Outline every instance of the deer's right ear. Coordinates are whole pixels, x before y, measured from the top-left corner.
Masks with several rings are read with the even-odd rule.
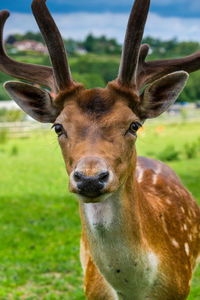
[[[6,82],[4,86],[7,91],[13,100],[19,105],[21,109],[33,118],[38,121],[44,123],[53,123],[56,119],[60,112],[60,109],[55,106],[50,95],[47,91],[34,87],[34,86],[19,82]]]

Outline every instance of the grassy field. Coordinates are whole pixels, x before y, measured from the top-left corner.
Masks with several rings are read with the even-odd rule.
[[[16,299],[77,300],[85,299],[83,294],[82,273],[79,260],[79,241],[81,229],[78,208],[78,200],[67,191],[67,178],[64,165],[54,132],[37,134],[27,139],[9,139],[0,145],[0,278],[0,300]],[[163,125],[162,127],[148,122],[138,136],[138,154],[153,157],[163,157],[169,159],[167,153],[171,151],[176,160],[168,162],[177,172],[200,204],[200,193],[199,189],[200,175],[200,123]],[[200,267],[195,274],[189,300],[200,300]],[[192,158],[188,158],[188,146],[192,146]]]

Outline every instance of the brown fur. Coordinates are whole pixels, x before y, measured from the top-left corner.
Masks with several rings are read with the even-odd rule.
[[[189,192],[184,188],[176,174],[168,167],[162,163],[144,158],[138,158],[137,166],[143,170],[143,180],[138,185],[135,181],[134,187],[128,185],[125,191],[124,204],[126,219],[125,224],[129,227],[123,230],[129,235],[130,242],[133,238],[136,229],[135,218],[139,223],[142,234],[138,238],[144,247],[150,247],[159,255],[161,262],[159,268],[161,280],[155,283],[155,289],[151,296],[151,299],[170,299],[168,300],[186,299],[189,292],[191,279],[197,257],[200,253],[200,212],[199,208]],[[85,286],[87,287],[86,292],[86,296],[90,299],[100,300],[103,294],[100,293],[103,284],[105,292],[107,289],[107,283],[102,283],[103,278],[99,279],[99,271],[92,261],[91,255],[86,266]],[[152,178],[158,166],[160,166],[160,171],[157,177],[156,183],[152,183]],[[186,253],[184,245],[186,242],[189,246],[190,252],[189,257]],[[130,196],[137,193],[138,198]],[[132,192],[133,188],[137,190],[137,192]],[[178,243],[173,245],[174,240]],[[136,206],[138,215],[136,217]],[[98,296],[95,294],[99,291]],[[135,199],[138,203],[134,203]],[[186,223],[187,229],[184,227]],[[111,297],[106,299],[112,299],[112,295]]]
[[[200,256],[200,210],[190,193],[183,186],[177,175],[167,166],[160,162],[144,158],[137,158],[135,146],[136,136],[131,124],[140,123],[146,119],[158,116],[173,104],[185,85],[188,75],[185,71],[192,72],[200,68],[200,57],[199,52],[183,59],[148,62],[145,61],[149,49],[148,45],[140,45],[151,0],[135,0],[128,24],[118,77],[115,81],[109,83],[105,89],[86,90],[83,85],[75,82],[72,78],[61,36],[47,8],[44,0],[33,0],[32,9],[48,47],[53,68],[28,65],[12,61],[6,54],[2,45],[4,24],[9,15],[7,11],[0,12],[0,70],[17,78],[39,83],[52,89],[56,93],[53,101],[47,92],[23,83],[7,82],[5,88],[22,109],[40,122],[56,122],[59,140],[69,177],[69,191],[79,194],[80,212],[82,224],[81,261],[85,274],[85,293],[88,300],[144,300],[185,300],[189,292],[192,274]],[[104,187],[95,194],[82,194],[77,182],[81,178],[87,179],[87,187],[96,181],[105,173],[107,182],[101,177],[101,187],[104,180]],[[140,89],[151,82],[141,96]]]
[[[67,99],[62,112],[56,121],[64,126],[68,137],[62,136],[59,140],[65,161],[67,170],[69,174],[73,171],[81,158],[97,156],[103,158],[113,170],[116,178],[107,189],[106,193],[115,192],[123,183],[123,218],[124,225],[123,232],[127,235],[131,248],[136,244],[144,249],[151,249],[159,258],[159,279],[155,284],[150,299],[168,300],[177,299],[186,299],[189,292],[192,274],[197,258],[200,254],[200,241],[199,237],[200,221],[200,210],[190,193],[183,187],[179,178],[170,168],[163,163],[145,158],[136,158],[135,143],[136,138],[131,135],[123,136],[132,121],[140,121],[136,114],[127,105],[127,99],[123,99],[122,94],[118,97],[108,89],[106,90],[97,89],[88,91],[82,90],[78,97]],[[87,228],[84,223],[83,212],[81,211],[83,226],[83,232],[81,252],[82,262],[86,269],[85,278],[85,290],[87,298],[92,300],[113,299],[112,289],[100,273],[92,259],[90,239]],[[86,168],[93,174],[94,164],[89,164]],[[105,105],[98,107],[99,103],[104,102],[106,98]],[[97,107],[93,109],[97,102]],[[189,247],[189,253],[186,252]]]
[[[148,89],[144,101],[138,96],[137,91],[119,85],[117,81],[111,83],[104,89],[98,89],[86,90],[81,84],[75,84],[65,91],[59,93],[54,100],[54,105],[60,110],[55,123],[63,126],[64,132],[59,139],[68,174],[70,175],[69,186],[70,191],[78,193],[76,185],[73,180],[73,174],[77,167],[86,176],[95,176],[105,169],[113,175],[103,192],[102,197],[80,199],[80,208],[83,231],[81,253],[81,260],[85,269],[85,292],[88,300],[101,300],[130,299],[130,293],[135,293],[136,299],[139,292],[135,282],[129,284],[130,278],[119,279],[123,272],[118,275],[116,270],[114,275],[105,268],[104,253],[99,254],[95,243],[103,244],[91,231],[84,209],[84,203],[104,203],[104,199],[110,195],[119,195],[120,202],[118,211],[119,217],[116,234],[116,242],[121,241],[121,244],[128,256],[133,255],[129,262],[123,263],[123,253],[120,253],[118,265],[128,273],[130,264],[131,276],[134,275],[134,259],[138,261],[135,267],[139,266],[139,272],[148,272],[149,265],[144,261],[153,253],[158,260],[158,266],[156,266],[156,279],[149,283],[145,296],[151,300],[185,300],[189,292],[192,272],[200,253],[199,229],[200,211],[192,197],[185,189],[178,178],[169,167],[155,161],[144,159],[137,160],[135,147],[136,135],[130,132],[130,125],[134,122],[140,123],[143,115],[155,116],[159,114],[174,100],[184,84],[187,76],[183,71],[159,80]],[[9,88],[22,107],[28,105],[30,111],[42,111],[46,119],[50,118],[51,110],[45,111],[40,103],[34,104],[29,95],[23,94],[23,103],[21,96],[23,91],[18,85],[9,84]],[[106,259],[118,260],[116,251],[118,244],[110,249],[110,257],[105,250]],[[162,85],[163,89],[158,103],[155,107],[156,92]],[[171,78],[175,78],[173,86],[167,84]],[[30,85],[28,89],[31,94],[33,90]],[[150,262],[153,273],[154,262]]]

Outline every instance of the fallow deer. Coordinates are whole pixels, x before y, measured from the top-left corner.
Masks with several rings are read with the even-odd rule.
[[[4,86],[11,96],[27,114],[39,121],[53,123],[61,147],[69,178],[69,188],[71,192],[76,193],[79,199],[82,225],[81,254],[81,261],[85,276],[85,293],[88,300],[138,299],[167,300],[178,300],[186,299],[190,289],[192,274],[200,256],[200,210],[192,196],[183,186],[179,178],[167,165],[152,159],[137,157],[135,146],[137,131],[146,119],[156,117],[165,111],[173,104],[185,85],[189,73],[200,69],[200,51],[185,58],[168,60],[146,61],[149,48],[147,44],[141,45],[144,29],[151,0],[135,0],[128,24],[118,77],[107,85],[105,89],[98,88],[87,90],[82,84],[75,82],[72,78],[62,38],[53,20],[44,0],[32,0],[32,10],[48,48],[53,67],[38,66],[16,62],[8,57],[2,45],[2,35],[4,24],[9,15],[8,11],[1,11],[0,16],[1,39],[0,52],[0,70],[17,78],[49,88],[56,94],[53,99],[47,91],[22,82],[7,82]]]

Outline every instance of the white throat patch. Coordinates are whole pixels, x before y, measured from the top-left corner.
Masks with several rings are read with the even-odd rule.
[[[96,203],[83,203],[82,205],[84,206],[84,210],[88,224],[89,225],[91,230],[100,227],[107,229],[108,229],[113,220],[114,212],[114,205],[117,203],[113,203],[113,199],[109,199],[112,198],[112,195],[102,202]]]

